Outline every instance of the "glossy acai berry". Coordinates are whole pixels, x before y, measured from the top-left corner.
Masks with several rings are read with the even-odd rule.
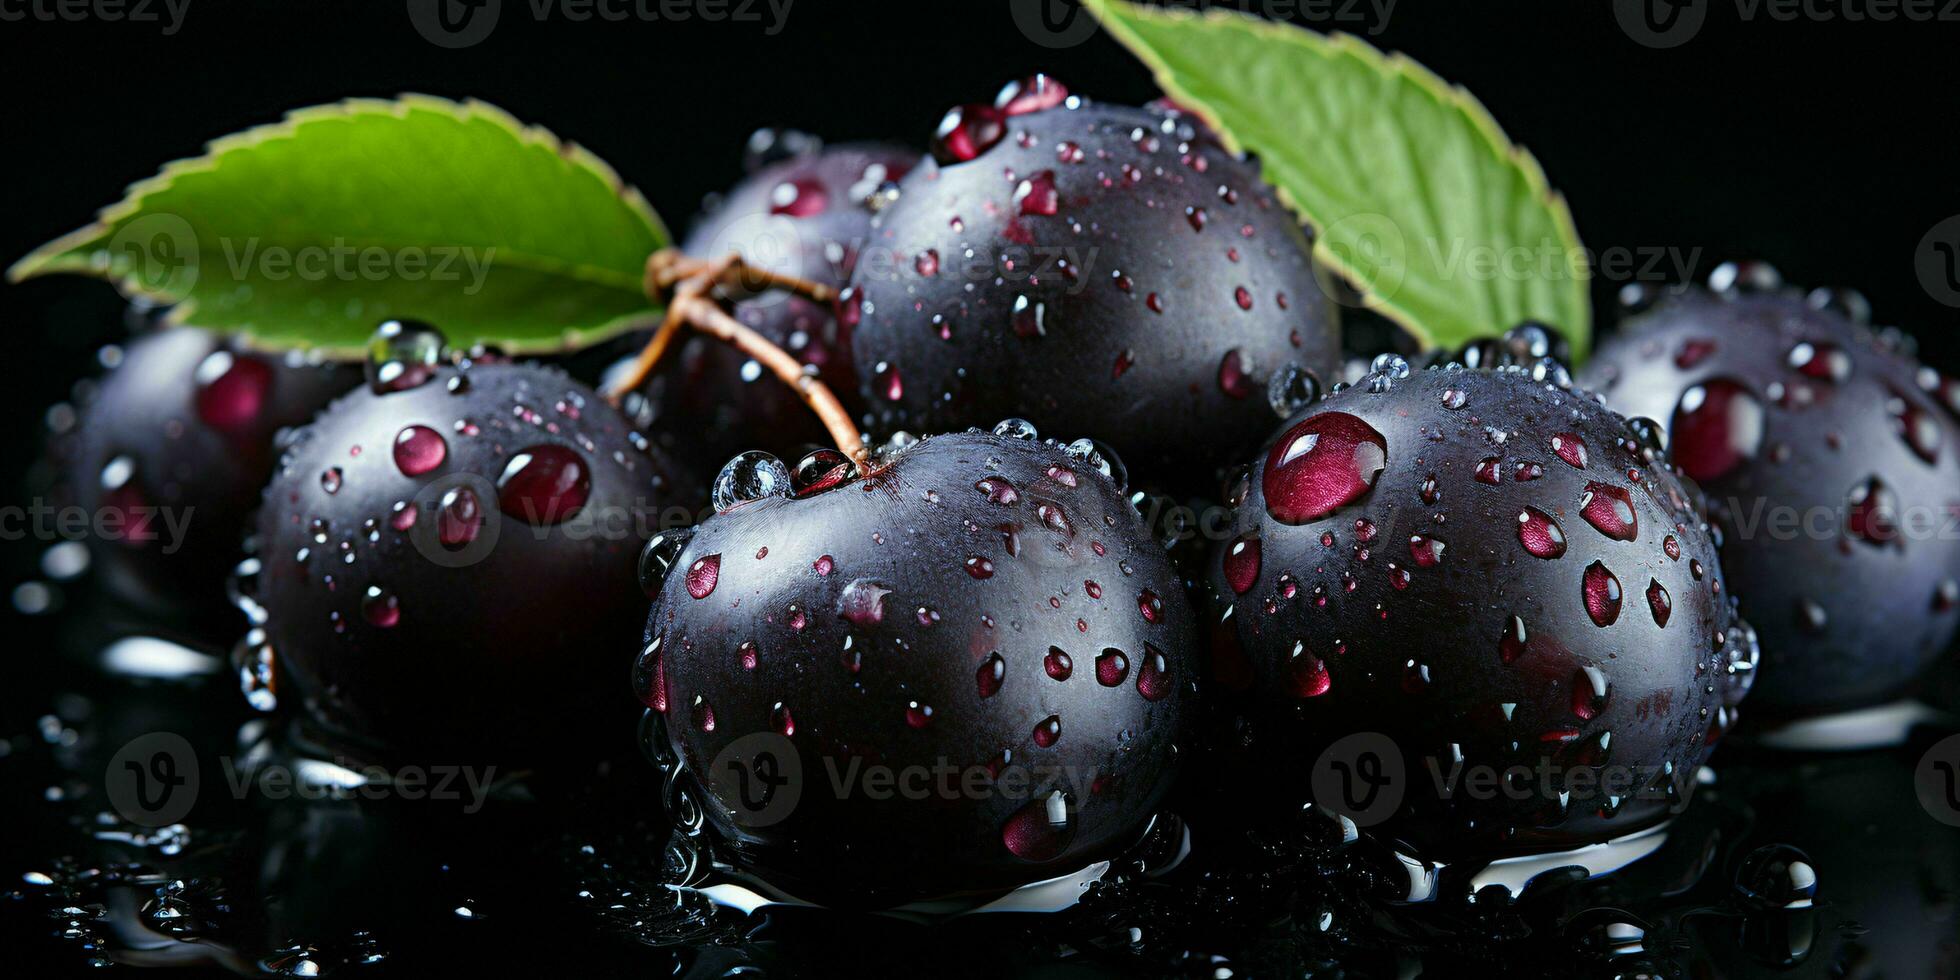
[[[700,258],[716,258],[734,251],[756,267],[841,289],[847,285],[882,194],[918,162],[918,153],[885,144],[857,143],[824,148],[813,138],[762,130],[755,140],[795,150],[786,157],[757,159],[758,167],[703,214],[685,241],[684,252]],[[688,442],[708,459],[719,460],[740,451],[762,447],[787,453],[826,437],[798,396],[746,355],[719,341],[694,335],[676,351],[672,365],[650,379],[644,391],[669,430],[689,432]],[[781,290],[763,290],[734,304],[732,315],[787,351],[842,398],[855,400],[857,382],[852,363],[849,327],[839,323],[832,304],[820,304]]]
[[[547,762],[549,753],[631,715],[631,701],[622,702],[606,654],[637,634],[645,608],[633,574],[641,542],[663,523],[692,519],[691,485],[602,399],[558,370],[525,364],[483,364],[464,371],[442,365],[416,383],[382,392],[366,385],[335,403],[290,440],[259,514],[257,566],[243,604],[258,625],[239,647],[241,679],[256,706],[294,705],[311,735],[359,757],[509,764]]]
[[[1592,844],[1651,827],[1692,792],[1698,767],[1734,718],[1755,666],[1748,629],[1733,616],[1714,545],[1688,494],[1624,422],[1589,396],[1516,367],[1492,371],[1448,367],[1414,372],[1393,357],[1390,364],[1285,422],[1230,493],[1236,522],[1213,556],[1212,583],[1219,602],[1211,668],[1221,690],[1244,704],[1260,747],[1251,763],[1299,789],[1336,741],[1363,732],[1385,736],[1400,754],[1392,767],[1406,793],[1398,806],[1356,813],[1356,821],[1420,860],[1453,863]],[[1343,802],[1316,784],[1313,800],[1343,814],[1367,793]],[[1436,788],[1454,772],[1463,781]]]
[[[643,566],[656,597],[633,684],[654,718],[652,752],[676,762],[674,813],[699,814],[740,865],[793,896],[838,905],[885,908],[920,899],[993,893],[1079,870],[1136,842],[1169,788],[1193,683],[1193,619],[1170,564],[1108,473],[1121,471],[1084,444],[1061,448],[1029,438],[974,432],[928,437],[877,461],[863,474],[821,465],[799,466],[789,488],[768,482],[789,469],[773,459],[736,460],[731,467],[768,469],[725,482],[745,486],[686,540],[655,544]],[[742,775],[794,780],[787,799],[772,806],[769,786]]]
[[[149,611],[201,618],[225,611],[225,578],[239,559],[247,521],[276,462],[275,437],[281,428],[303,424],[330,401],[361,381],[358,368],[326,365],[301,356],[252,352],[209,331],[190,327],[155,327],[120,348],[114,368],[95,385],[74,426],[57,447],[65,465],[65,482],[74,502],[98,518],[105,535],[89,538],[95,566],[108,589]]]
[[[1863,300],[1852,293],[1782,291],[1764,266],[1748,263],[1719,269],[1710,290],[1688,289],[1629,319],[1582,374],[1617,411],[1653,417],[1667,429],[1669,453],[1685,476],[1702,486],[1726,536],[1724,563],[1744,612],[1761,633],[1766,666],[1752,705],[1776,717],[1809,716],[1868,705],[1902,696],[1951,643],[1960,622],[1960,540],[1949,531],[1960,508],[1960,383],[1917,361],[1902,334],[1865,325]]]
[[[1266,395],[1272,374],[1294,364],[1331,379],[1340,360],[1336,311],[1316,280],[1307,237],[1250,160],[1231,154],[1193,118],[1175,112],[1086,103],[1046,79],[1008,86],[997,106],[965,106],[950,113],[935,144],[937,162],[920,165],[876,218],[843,315],[856,321],[853,355],[875,430],[941,431],[1013,416],[1085,433],[1113,445],[1142,476],[1190,480],[1247,453],[1274,423]]]

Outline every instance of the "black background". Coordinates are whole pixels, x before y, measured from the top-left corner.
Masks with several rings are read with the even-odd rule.
[[[761,22],[571,21],[557,1],[539,22],[533,0],[505,0],[497,28],[480,44],[452,51],[427,42],[410,23],[408,0],[191,0],[174,34],[157,22],[47,19],[51,0],[0,0],[0,79],[7,93],[0,257],[7,261],[80,224],[166,160],[198,154],[204,141],[318,102],[412,91],[483,98],[590,147],[636,184],[678,231],[704,195],[735,181],[743,138],[758,125],[800,126],[832,139],[887,138],[922,144],[946,106],[987,99],[1003,80],[1044,69],[1090,97],[1137,103],[1156,94],[1147,72],[1104,34],[1062,51],[1035,44],[1014,23],[1011,0],[881,3],[858,0],[795,0],[779,33],[769,36],[767,7],[754,5]],[[1930,361],[1953,367],[1952,311],[1919,286],[1912,257],[1930,227],[1960,210],[1950,153],[1960,19],[1849,20],[1864,4],[1812,3],[1833,20],[1777,17],[1769,0],[1699,0],[1707,21],[1688,43],[1658,51],[1621,30],[1612,3],[1401,1],[1383,24],[1357,5],[1358,22],[1323,13],[1295,18],[1311,27],[1363,33],[1379,46],[1405,53],[1476,94],[1511,136],[1531,150],[1569,200],[1585,244],[1703,276],[1725,257],[1765,257],[1796,284],[1852,284],[1869,294],[1880,321],[1904,324],[1921,338]],[[42,412],[93,368],[93,348],[121,335],[120,302],[104,284],[56,277],[0,288],[0,320],[11,333],[0,400],[6,438],[0,481],[15,496],[39,451]],[[9,574],[24,574],[32,557],[10,546]],[[1595,281],[1595,297],[1605,309],[1616,283]]]

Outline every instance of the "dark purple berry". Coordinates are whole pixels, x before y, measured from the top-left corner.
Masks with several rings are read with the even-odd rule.
[[[938,144],[938,164],[924,164],[900,185],[897,199],[879,213],[853,281],[855,362],[874,429],[937,432],[1019,415],[1042,425],[1087,430],[1153,476],[1168,470],[1186,481],[1247,451],[1270,426],[1269,379],[1292,365],[1334,377],[1340,343],[1335,311],[1316,281],[1307,238],[1250,161],[1233,155],[1183,115],[1058,98],[1052,79],[1010,85],[1000,107],[966,105],[949,115]]]
[[[1873,704],[1902,695],[1953,640],[1960,618],[1951,597],[1960,578],[1960,541],[1945,531],[1960,512],[1960,391],[1951,379],[1916,362],[1895,332],[1877,331],[1836,311],[1835,294],[1745,290],[1740,284],[1773,282],[1773,274],[1755,265],[1721,270],[1711,283],[1734,283],[1725,293],[1688,289],[1630,320],[1602,347],[1583,375],[1618,412],[1651,417],[1667,428],[1668,452],[1682,473],[1703,488],[1725,537],[1723,564],[1744,612],[1761,633],[1767,664],[1751,705],[1776,717],[1806,716]]]
[[[358,369],[306,363],[301,356],[252,353],[207,331],[189,327],[161,327],[132,341],[83,407],[73,433],[58,450],[65,458],[67,483],[77,505],[116,523],[117,531],[89,542],[104,583],[118,595],[151,611],[204,615],[225,609],[225,578],[239,558],[247,519],[278,457],[273,438],[281,428],[304,423],[333,398],[359,383]]]
[[[1252,465],[1231,533],[1212,558],[1214,591],[1222,598],[1212,670],[1227,695],[1242,698],[1263,743],[1252,764],[1300,787],[1330,744],[1353,733],[1380,733],[1398,749],[1406,797],[1392,812],[1376,813],[1381,833],[1422,859],[1447,862],[1585,845],[1650,827],[1692,791],[1696,770],[1733,719],[1754,667],[1746,628],[1732,617],[1712,543],[1679,482],[1629,449],[1633,433],[1587,394],[1537,380],[1525,369],[1484,371],[1457,368],[1377,372],[1289,420]],[[1529,771],[1515,792],[1437,792],[1430,765],[1448,775],[1461,762],[1465,772]],[[1324,807],[1346,813],[1343,802],[1314,795]],[[1605,774],[1637,783],[1613,788]]]
[[[917,163],[917,153],[881,144],[846,144],[825,149],[806,136],[794,155],[772,161],[750,174],[696,223],[685,243],[687,254],[714,259],[735,251],[758,267],[841,289],[847,284],[883,190]],[[697,336],[683,341],[672,365],[649,380],[646,394],[669,430],[688,433],[688,449],[714,461],[758,446],[783,451],[827,438],[796,394],[742,353],[719,341]],[[762,290],[734,305],[733,315],[800,360],[842,398],[854,399],[857,386],[850,349],[850,317],[841,323],[833,308],[778,290]]]
[[[886,906],[924,898],[1007,889],[1081,869],[1132,844],[1168,790],[1192,682],[1192,618],[1173,571],[1116,484],[1080,455],[1041,441],[974,432],[926,438],[825,489],[728,499],[675,556],[648,563],[657,593],[634,685],[659,720],[652,752],[677,758],[691,805],[744,866],[799,897],[845,905]],[[929,773],[923,797],[833,788],[834,774]],[[780,776],[791,758],[802,775],[782,812],[757,810],[767,789],[739,774]],[[735,467],[782,465],[743,459]]]
[[[486,364],[467,371],[439,367],[421,384],[381,394],[365,386],[337,402],[294,436],[265,494],[258,525],[259,567],[248,608],[262,624],[240,649],[252,667],[268,660],[277,699],[301,707],[315,735],[368,757],[537,763],[578,734],[601,730],[616,686],[606,683],[605,652],[634,633],[645,602],[633,575],[641,542],[666,523],[690,519],[688,485],[603,399],[559,371],[532,365]]]

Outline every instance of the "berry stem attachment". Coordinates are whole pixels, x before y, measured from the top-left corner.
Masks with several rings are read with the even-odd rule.
[[[781,289],[825,305],[835,300],[837,291],[828,285],[752,266],[735,252],[713,259],[694,258],[671,248],[662,250],[649,257],[646,268],[644,287],[649,296],[663,295],[688,280],[705,274],[715,285],[734,291],[749,293],[770,289]]]
[[[648,259],[645,282],[648,295],[656,300],[671,292],[665,315],[629,371],[620,376],[605,394],[615,405],[652,374],[669,352],[684,325],[728,343],[754,359],[792,388],[820,419],[840,451],[861,467],[867,464],[869,454],[862,437],[843,405],[825,385],[809,374],[797,360],[772,341],[741,323],[720,307],[710,294],[722,286],[750,287],[755,283],[788,290],[820,302],[829,302],[836,293],[825,285],[754,269],[735,254],[703,261],[667,248]]]

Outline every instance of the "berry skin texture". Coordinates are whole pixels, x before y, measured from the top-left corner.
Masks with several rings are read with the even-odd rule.
[[[83,410],[71,439],[57,450],[65,457],[66,480],[76,504],[92,514],[114,515],[124,528],[110,539],[90,537],[94,563],[109,590],[149,612],[203,618],[226,612],[224,579],[241,557],[244,528],[277,459],[273,436],[283,427],[303,424],[332,399],[360,382],[357,368],[306,364],[277,355],[248,352],[210,332],[192,327],[161,327],[139,336],[124,347],[121,363],[103,379]],[[173,541],[171,518],[181,523],[183,541]]]
[[[797,897],[851,907],[888,907],[923,898],[993,892],[1082,869],[1134,843],[1169,788],[1193,682],[1193,618],[1168,562],[1110,478],[1048,443],[972,432],[926,438],[857,479],[796,497],[772,496],[737,504],[702,523],[659,586],[635,680],[638,695],[660,717],[667,742],[652,749],[679,759],[682,786],[717,835],[746,866]],[[793,809],[763,826],[748,820],[738,783],[713,779],[709,765],[739,740],[759,735],[792,745],[803,775]],[[860,764],[931,776],[924,797],[833,789],[833,776]]]
[[[685,243],[685,253],[707,259],[735,252],[762,268],[842,289],[847,283],[874,214],[867,202],[887,181],[896,181],[917,163],[918,153],[880,144],[845,144],[776,160],[751,173],[693,227]],[[802,444],[827,441],[822,429],[794,392],[728,344],[693,334],[675,352],[673,365],[650,378],[644,390],[669,428],[688,432],[706,459],[722,460],[747,449],[798,450]],[[832,308],[779,289],[735,303],[733,315],[812,369],[841,398],[854,399],[858,383],[851,363],[850,330],[840,326]]]
[[[1678,481],[1646,460],[1630,429],[1587,394],[1533,380],[1526,371],[1424,370],[1399,380],[1380,375],[1326,398],[1284,424],[1234,491],[1235,527],[1213,556],[1213,589],[1221,601],[1212,666],[1219,689],[1243,701],[1263,747],[1256,766],[1284,758],[1300,782],[1331,743],[1352,733],[1375,732],[1391,738],[1402,755],[1407,796],[1376,830],[1425,860],[1464,861],[1578,846],[1632,833],[1658,822],[1693,789],[1697,767],[1730,724],[1753,670],[1747,629],[1732,619],[1714,546]],[[1437,794],[1430,764],[1448,775],[1460,753],[1464,767],[1530,770],[1516,792]],[[1603,777],[1614,772],[1634,785],[1616,790]]]
[[[442,367],[419,386],[383,395],[365,386],[337,402],[296,434],[265,494],[260,517],[256,601],[264,610],[262,658],[270,650],[280,700],[303,707],[313,734],[364,759],[530,764],[630,713],[604,710],[619,698],[605,654],[635,634],[644,603],[632,572],[641,540],[670,505],[689,503],[685,482],[598,395],[556,370],[521,364],[484,364],[463,373]]]
[[[1650,416],[1669,428],[1669,452],[1684,474],[1703,488],[1725,532],[1724,565],[1745,614],[1760,632],[1766,664],[1751,705],[1770,718],[1806,717],[1875,704],[1909,693],[1916,678],[1949,647],[1960,621],[1960,541],[1943,531],[1960,511],[1960,386],[1915,362],[1895,341],[1835,311],[1816,308],[1796,293],[1691,290],[1631,319],[1600,350],[1583,377],[1620,412]]]
[[[1210,467],[1238,461],[1271,427],[1267,379],[1290,362],[1332,379],[1340,361],[1337,311],[1316,283],[1308,240],[1251,163],[1232,155],[1187,115],[1074,102],[997,120],[970,106],[941,141],[943,160],[974,152],[963,162],[923,165],[902,182],[898,198],[878,213],[866,254],[853,278],[854,355],[874,430],[943,431],[1019,415],[1039,426],[1077,430],[1114,446],[1140,477],[1210,481]]]

